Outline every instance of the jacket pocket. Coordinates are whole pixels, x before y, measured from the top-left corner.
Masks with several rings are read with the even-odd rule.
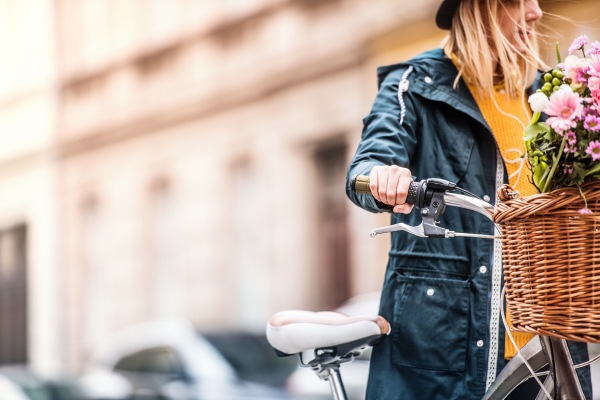
[[[426,277],[410,277],[398,275],[395,297],[393,336],[392,363],[401,366],[446,371],[464,371],[466,366],[466,352],[468,340],[470,280],[445,279]]]

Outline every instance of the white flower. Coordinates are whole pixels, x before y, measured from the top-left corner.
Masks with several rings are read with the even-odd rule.
[[[564,91],[573,92],[572,88],[567,84],[563,84],[559,87],[559,91]]]
[[[543,112],[549,102],[549,98],[543,93],[539,92],[530,96],[528,101],[529,101],[532,111],[536,113],[539,112]]]

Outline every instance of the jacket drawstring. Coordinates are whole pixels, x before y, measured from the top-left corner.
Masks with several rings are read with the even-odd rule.
[[[401,109],[400,120],[400,124],[402,126],[406,111],[406,107],[403,98],[403,93],[408,90],[408,76],[413,72],[414,68],[411,65],[404,73],[398,87],[398,99]]]

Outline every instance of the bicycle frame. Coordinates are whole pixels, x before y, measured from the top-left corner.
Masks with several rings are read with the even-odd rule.
[[[585,400],[567,345],[565,340],[552,337],[536,336],[522,348],[521,352],[534,371],[538,371],[548,365],[550,371],[537,374],[541,376],[546,375],[544,385],[547,391],[553,394],[553,400]],[[481,400],[504,400],[518,385],[533,377],[522,358],[516,355],[503,369]],[[541,390],[537,398],[542,399],[546,397]]]

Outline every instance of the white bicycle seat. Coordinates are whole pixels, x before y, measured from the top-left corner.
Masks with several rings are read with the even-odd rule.
[[[268,340],[272,347],[285,354],[293,354],[312,349],[336,346],[376,335],[389,334],[390,330],[389,324],[382,316],[360,316],[350,317],[344,314],[336,312],[314,312],[293,310],[276,313],[270,320],[267,326],[266,333]]]

